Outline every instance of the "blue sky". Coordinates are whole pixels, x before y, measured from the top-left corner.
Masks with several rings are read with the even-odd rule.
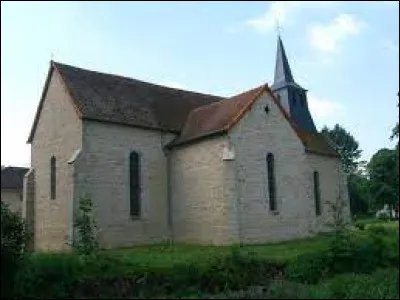
[[[369,159],[374,152],[383,147],[393,147],[394,143],[389,140],[392,128],[398,119],[399,63],[399,1],[352,2],[112,2],[1,2],[1,165],[15,165],[30,166],[30,146],[25,144],[32,124],[52,55],[54,60],[85,68],[117,74],[180,88],[225,96],[231,95],[267,82],[272,85],[277,36],[275,26],[277,18],[283,28],[282,37],[295,80],[308,90],[309,105],[317,127],[339,123],[352,133],[360,143],[364,159]]]

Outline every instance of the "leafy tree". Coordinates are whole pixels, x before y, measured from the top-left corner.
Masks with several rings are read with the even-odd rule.
[[[329,129],[326,125],[322,128],[321,133],[328,138],[328,140],[340,156],[342,162],[343,168],[346,174],[351,174],[356,172],[358,168],[359,163],[358,159],[360,158],[362,150],[359,149],[359,144],[351,134],[338,124],[336,124],[333,129]]]
[[[350,202],[350,209],[352,214],[360,213],[364,213],[368,211],[368,178],[361,172],[360,168],[363,162],[358,161],[362,152],[359,148],[359,144],[351,134],[338,124],[337,124],[331,129],[324,125],[320,133],[327,137],[328,141],[340,156],[343,168],[343,169],[348,176],[348,186]]]
[[[394,204],[398,203],[399,193],[399,185],[398,154],[398,150],[393,150],[384,148],[377,151],[372,157],[368,165],[371,183],[371,189],[376,205],[383,206],[384,204],[388,204],[391,211]]]
[[[371,200],[370,191],[370,181],[367,176],[358,172],[357,173],[348,175],[348,187],[350,202],[350,210],[353,215],[358,214],[364,214],[368,213]]]
[[[395,138],[399,139],[399,122],[397,122],[395,126],[392,130],[392,134],[390,138],[391,139],[395,139]],[[396,106],[399,106],[399,102],[398,105]]]

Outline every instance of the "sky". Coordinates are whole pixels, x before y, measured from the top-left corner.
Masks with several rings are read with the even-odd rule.
[[[30,166],[30,146],[26,143],[41,95],[51,59],[83,68],[120,75],[178,88],[224,96],[229,96],[265,83],[272,85],[277,41],[277,21],[295,81],[307,89],[310,110],[318,130],[325,125],[332,128],[337,122],[351,133],[359,143],[363,159],[368,160],[379,148],[395,146],[390,139],[391,131],[398,119],[399,63],[399,1],[341,2],[284,1],[274,2],[98,2],[7,2],[1,1],[1,165]]]

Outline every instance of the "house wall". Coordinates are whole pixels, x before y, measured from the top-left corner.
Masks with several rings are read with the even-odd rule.
[[[251,109],[229,134],[233,146],[235,150],[235,158],[234,171],[236,175],[238,188],[231,194],[232,199],[238,199],[234,203],[238,212],[237,231],[238,240],[244,243],[260,243],[304,237],[311,235],[312,222],[315,217],[310,176],[303,144],[294,131],[268,93],[264,93],[255,103]],[[275,166],[277,213],[269,211],[269,198],[266,156],[269,152],[274,155]],[[267,104],[270,112],[266,113],[264,109]]]
[[[173,227],[174,241],[184,243],[195,243],[220,245],[234,242],[234,238],[232,234],[232,226],[235,226],[235,217],[230,200],[229,196],[235,180],[228,180],[231,173],[227,164],[223,159],[223,149],[228,146],[228,141],[226,136],[218,136],[174,149],[171,155],[172,166],[171,168],[172,202]]]
[[[1,200],[9,205],[10,210],[17,213],[21,216],[22,210],[22,188],[21,190],[15,189],[2,189],[1,192]]]
[[[82,146],[82,123],[77,114],[69,94],[63,82],[59,73],[55,70],[52,74],[44,100],[31,146],[31,166],[34,170],[35,186],[35,219],[34,242],[36,250],[62,250],[70,248],[67,244],[69,224],[71,218],[69,214],[71,205],[73,205],[73,179],[70,167],[67,162],[75,150]],[[53,154],[56,158],[56,199],[50,199],[50,160]]]
[[[91,196],[94,206],[94,215],[98,225],[98,234],[100,246],[104,248],[129,247],[134,245],[155,243],[167,241],[169,237],[168,222],[168,194],[167,159],[163,151],[163,146],[173,138],[173,134],[130,127],[121,125],[85,120],[83,124],[83,148],[78,160],[75,164],[75,187],[76,199],[86,194]],[[132,150],[139,153],[141,168],[141,216],[137,218],[130,217],[129,156]]]

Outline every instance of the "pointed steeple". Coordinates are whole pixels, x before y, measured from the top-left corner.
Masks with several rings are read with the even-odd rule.
[[[316,128],[308,108],[308,103],[306,94],[307,90],[300,86],[294,81],[282,41],[279,34],[278,37],[275,71],[273,84],[270,89],[279,95],[281,104],[293,121],[302,128],[310,132],[317,132]]]
[[[294,82],[290,67],[288,61],[282,41],[280,35],[278,35],[277,49],[276,56],[276,61],[274,79],[274,85],[279,84],[289,83],[293,83]]]

